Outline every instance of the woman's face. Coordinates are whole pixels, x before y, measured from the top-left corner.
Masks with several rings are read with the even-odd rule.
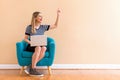
[[[42,19],[42,15],[40,14],[38,14],[37,18],[36,16],[36,21],[40,23],[41,23]]]

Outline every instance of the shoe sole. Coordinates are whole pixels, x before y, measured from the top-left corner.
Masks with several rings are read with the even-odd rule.
[[[43,77],[45,75],[41,74],[43,75],[33,75],[29,74],[29,76],[34,76],[32,77],[37,76]]]

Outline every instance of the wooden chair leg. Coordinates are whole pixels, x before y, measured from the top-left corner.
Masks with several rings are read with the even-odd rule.
[[[20,74],[21,76],[24,70],[24,66],[23,65],[20,71]]]
[[[52,67],[48,66],[48,74],[51,75],[51,68]]]

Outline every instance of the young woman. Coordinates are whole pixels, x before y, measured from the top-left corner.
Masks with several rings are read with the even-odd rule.
[[[57,11],[57,17],[55,23],[52,25],[42,25],[41,23],[43,18],[40,12],[34,12],[32,16],[31,25],[30,25],[26,27],[25,36],[24,40],[28,43],[27,49],[25,50],[29,51],[34,52],[32,56],[32,64],[28,66],[27,67],[25,71],[26,73],[32,75],[36,75],[43,76],[43,74],[42,74],[36,70],[36,66],[37,62],[41,60],[44,56],[45,50],[46,52],[46,47],[45,46],[41,46],[31,47],[30,44],[30,40],[27,38],[33,35],[44,35],[44,32],[50,30],[51,29],[55,29],[57,27],[58,23],[59,16],[60,12],[59,8]]]

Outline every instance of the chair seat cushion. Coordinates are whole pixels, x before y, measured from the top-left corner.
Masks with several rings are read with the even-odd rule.
[[[25,51],[22,52],[22,57],[27,58],[31,58],[33,54],[33,52]],[[48,53],[46,50],[45,55],[44,57],[47,58],[49,57],[49,51]]]

